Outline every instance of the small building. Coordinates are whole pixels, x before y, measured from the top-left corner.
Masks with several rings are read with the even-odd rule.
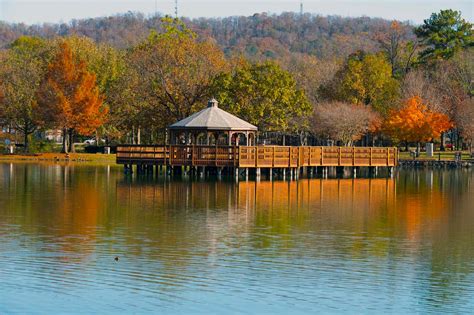
[[[169,135],[169,144],[174,145],[223,145],[227,146],[240,145],[253,146],[256,142],[257,127],[219,108],[217,100],[211,99],[206,108],[184,119],[173,124],[168,127]]]

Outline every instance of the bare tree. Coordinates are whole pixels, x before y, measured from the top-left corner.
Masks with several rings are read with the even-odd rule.
[[[441,92],[434,83],[428,72],[422,69],[418,69],[410,72],[405,76],[403,80],[401,85],[401,89],[403,97],[409,98],[417,96],[421,98],[426,101],[427,105],[431,109],[439,112],[446,113],[446,108],[443,104],[443,97],[441,94]]]
[[[458,108],[456,115],[456,124],[460,130],[462,136],[463,136],[464,140],[468,145],[471,153],[473,149],[474,137],[474,99],[471,98],[462,103]]]
[[[351,146],[353,142],[360,139],[365,134],[370,131],[377,129],[380,123],[380,119],[379,115],[368,107],[363,105],[357,105],[341,102],[321,103],[315,107],[313,116],[311,120],[311,129],[316,135],[341,142],[346,146]]]

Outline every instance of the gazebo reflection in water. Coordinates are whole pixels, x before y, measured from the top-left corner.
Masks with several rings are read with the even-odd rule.
[[[166,145],[118,145],[117,150],[117,164],[123,164],[127,173],[132,172],[134,164],[138,173],[146,173],[161,172],[165,166],[168,174],[197,174],[201,176],[212,172],[220,176],[224,173],[238,178],[242,175],[249,178],[249,169],[255,174],[256,180],[260,179],[262,169],[267,171],[270,179],[275,174],[284,178],[296,179],[302,174],[319,174],[323,177],[327,177],[329,173],[341,173],[348,172],[355,177],[359,167],[368,167],[370,172],[376,174],[378,166],[388,168],[388,174],[393,175],[393,167],[397,165],[398,159],[398,152],[396,148],[383,147],[333,147],[311,146],[278,146],[256,145],[257,127],[219,108],[217,100],[211,99],[206,108],[188,117],[173,124],[168,127],[168,140]]]

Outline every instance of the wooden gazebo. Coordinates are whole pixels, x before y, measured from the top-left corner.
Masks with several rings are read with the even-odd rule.
[[[211,99],[206,108],[184,119],[173,124],[168,127],[169,137],[169,144],[174,145],[225,145],[232,146],[237,145],[253,146],[256,142],[256,137],[257,127],[219,108],[217,100]]]
[[[255,169],[255,175],[258,180],[262,169],[266,169],[271,179],[274,170],[285,179],[286,175],[297,179],[303,167],[312,175],[319,167],[323,177],[327,177],[329,167],[335,167],[342,168],[351,166],[355,177],[358,167],[368,167],[373,170],[379,167],[388,167],[391,174],[398,161],[398,152],[396,148],[348,147],[284,146],[278,146],[256,145],[256,139],[257,127],[219,108],[217,100],[211,99],[206,108],[188,117],[173,124],[168,127],[168,142],[164,145],[121,145],[117,147],[117,163],[125,165],[125,172],[132,171],[135,164],[139,173],[158,171],[165,165],[168,173],[185,173],[204,174],[215,171],[219,177],[222,173],[233,174],[237,178],[244,173],[248,179],[250,169]]]

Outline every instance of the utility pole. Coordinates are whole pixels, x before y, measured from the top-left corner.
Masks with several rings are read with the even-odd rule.
[[[178,18],[178,0],[175,0],[175,17]]]
[[[303,7],[303,1],[301,0],[300,5],[300,14],[302,17],[304,12]]]

